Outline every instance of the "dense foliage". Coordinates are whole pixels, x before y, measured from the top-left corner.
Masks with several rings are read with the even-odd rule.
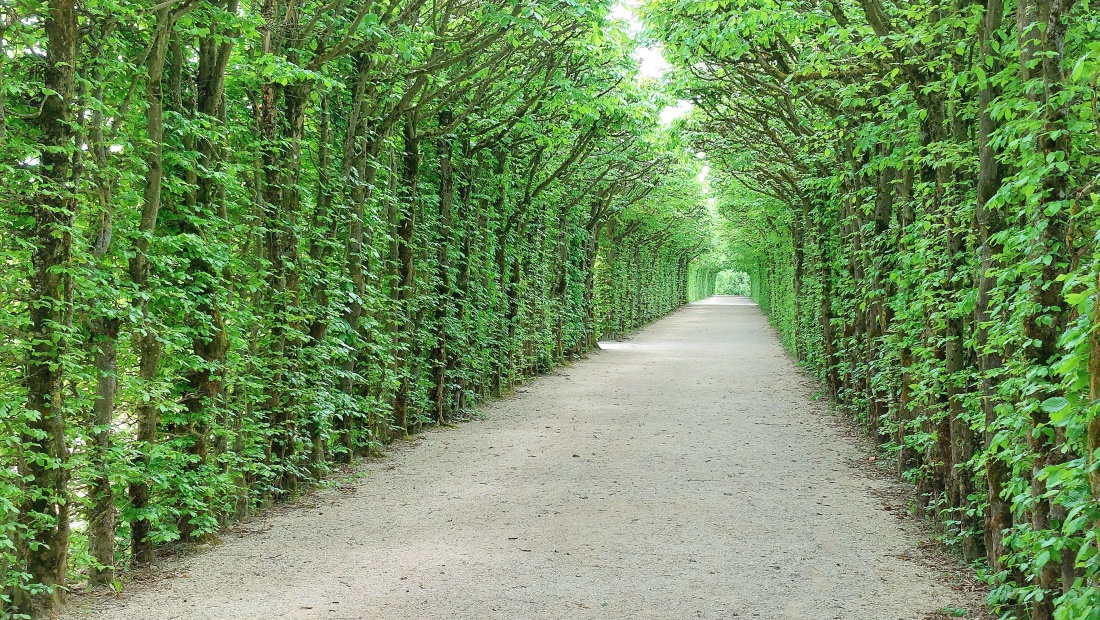
[[[616,335],[672,310],[703,282],[692,263],[711,243],[695,158],[687,156],[656,120],[664,103],[637,73],[632,41],[603,0],[174,0],[133,3],[116,0],[0,1],[0,313],[0,615],[33,614],[53,607],[73,581],[114,582],[116,567],[148,563],[164,543],[199,540],[250,510],[291,495],[331,469],[429,424],[462,418],[476,402],[586,351],[600,335]]]
[[[647,24],[678,68],[676,88],[697,107],[688,127],[708,155],[728,252],[752,280],[752,291],[800,360],[822,378],[838,403],[862,421],[896,457],[899,470],[917,483],[922,506],[935,515],[964,558],[981,563],[994,586],[992,601],[1004,616],[1036,620],[1100,618],[1100,307],[1097,303],[1100,252],[1095,243],[1100,223],[1099,11],[1087,0],[956,0],[949,2],[902,2],[891,0],[649,0]]]

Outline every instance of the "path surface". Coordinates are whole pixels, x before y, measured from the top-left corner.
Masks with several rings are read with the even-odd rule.
[[[906,524],[886,510],[876,494],[892,485],[862,473],[853,465],[866,455],[810,395],[814,387],[788,360],[759,310],[744,299],[725,297],[694,304],[582,362],[529,384],[513,397],[485,407],[485,419],[425,434],[418,445],[366,466],[369,475],[349,488],[321,491],[302,504],[246,526],[265,533],[226,537],[214,550],[179,561],[178,576],[81,612],[87,617],[129,619],[358,619],[405,620],[652,619],[657,620],[754,618],[884,620],[922,618],[952,602],[953,592],[930,571],[908,558],[919,543]]]

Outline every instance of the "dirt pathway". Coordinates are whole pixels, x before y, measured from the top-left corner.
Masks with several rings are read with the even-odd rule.
[[[891,620],[920,618],[953,603],[954,593],[928,569],[910,560],[919,539],[875,497],[892,485],[861,473],[852,465],[866,455],[810,396],[814,386],[793,368],[758,309],[741,298],[714,298],[687,308],[587,360],[523,387],[514,397],[486,406],[483,420],[425,434],[419,445],[367,466],[368,476],[350,487],[322,491],[300,505],[247,527],[266,529],[263,534],[228,535],[217,549],[178,562],[179,576],[93,606],[83,615],[100,619],[500,619],[728,619],[733,618]]]

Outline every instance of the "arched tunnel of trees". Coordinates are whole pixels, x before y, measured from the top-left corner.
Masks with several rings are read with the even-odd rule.
[[[916,506],[937,524],[943,539],[992,584],[991,604],[1008,618],[1100,618],[1100,343],[1098,293],[1100,12],[1085,0],[647,0],[634,8],[640,25],[607,0],[168,0],[161,2],[0,0],[0,363],[0,614],[49,614],[70,587],[113,582],[119,570],[149,564],[165,545],[200,540],[254,510],[292,497],[332,471],[428,425],[460,421],[480,402],[692,301],[715,293],[753,296],[797,361],[822,381],[838,407],[858,419],[916,488]],[[638,73],[638,41],[662,52],[671,66],[660,79]],[[671,122],[661,114],[686,100],[693,110]]]

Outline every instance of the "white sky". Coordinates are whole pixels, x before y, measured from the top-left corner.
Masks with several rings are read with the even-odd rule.
[[[659,48],[653,47],[640,47],[635,51],[634,56],[640,67],[640,77],[660,79],[670,66],[664,58]],[[642,30],[642,25],[637,16],[638,4],[637,0],[619,0],[612,9],[610,15],[614,18],[627,22],[629,34],[636,38]]]
[[[693,109],[692,102],[685,100],[680,100],[673,106],[669,106],[663,109],[660,113],[660,121],[666,125],[670,124],[672,121],[685,115]]]
[[[638,4],[637,0],[618,0],[611,10],[610,14],[611,18],[620,19],[629,23],[631,34],[637,34],[641,29],[641,25],[636,16],[636,12]]]
[[[653,47],[639,46],[634,54],[634,58],[639,64],[639,77],[643,79],[650,78],[658,80],[671,68],[663,56],[659,47]],[[627,22],[630,34],[635,37],[641,32],[642,26],[636,12],[638,5],[637,0],[618,0],[611,12],[612,17]],[[676,105],[667,107],[660,112],[660,121],[667,126],[674,120],[690,112],[692,105],[689,101],[679,100]]]

